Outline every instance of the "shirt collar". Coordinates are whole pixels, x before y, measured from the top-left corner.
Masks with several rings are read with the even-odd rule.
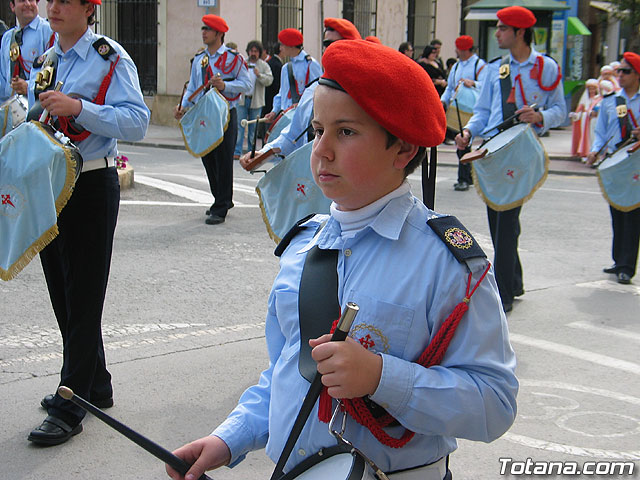
[[[29,28],[35,30],[40,26],[40,20],[41,20],[45,21],[38,15],[36,15],[32,21],[28,24],[24,26],[24,27],[20,25],[17,26],[23,30],[27,28]]]
[[[83,35],[76,43],[67,53],[74,51],[78,56],[84,60],[87,58],[90,48],[92,48],[92,45],[96,38],[96,36],[88,26],[87,29]],[[61,56],[65,55],[60,48],[58,39],[56,38],[55,46],[55,50],[57,54]]]
[[[511,53],[510,54],[510,60],[512,64],[520,65],[522,66],[526,65],[530,63],[535,64],[537,57],[540,55],[532,46],[530,55],[524,62],[520,63],[516,61]]]
[[[301,50],[299,54],[294,57],[291,58],[292,63],[293,62],[297,62],[305,60],[307,53],[303,50]]]
[[[630,102],[634,100],[640,94],[640,90],[638,90],[630,99],[627,95],[625,90],[623,89],[621,89],[619,93],[619,95],[623,96],[627,101],[628,102]]]

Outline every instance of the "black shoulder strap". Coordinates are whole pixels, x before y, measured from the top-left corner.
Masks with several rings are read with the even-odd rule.
[[[502,104],[503,121],[512,116],[516,113],[516,102],[512,103],[508,102],[512,87],[512,84],[510,72],[510,55],[504,55],[502,59],[500,67],[500,81]]]
[[[306,227],[301,226],[307,221],[313,217],[316,213],[312,213],[296,222],[291,228],[284,236],[276,247],[274,251],[274,256],[280,257],[288,246],[292,240],[301,230]]]
[[[109,42],[103,37],[102,37],[93,42],[92,46],[105,61],[109,61],[109,57],[116,52]]]
[[[465,263],[474,258],[486,258],[485,254],[477,242],[470,233],[455,216],[432,217],[427,223],[446,245],[459,262]]]
[[[23,42],[23,30],[17,26],[15,26],[11,34],[11,40],[9,46],[10,65],[9,78],[13,77],[13,71],[14,73],[16,62],[19,66],[19,77],[26,80],[26,73],[22,67],[19,62],[19,58],[21,54],[21,49]]]
[[[630,137],[632,128],[629,121],[629,116],[627,111],[626,100],[620,94],[615,97],[616,101],[616,111],[620,129],[621,137],[621,143],[625,142]],[[617,147],[619,144],[615,146]]]
[[[480,58],[478,57],[475,62],[474,67],[474,81],[477,81],[477,76],[478,74],[477,67],[480,60]]]
[[[297,84],[294,76],[292,63],[288,62],[287,66],[287,70],[289,81],[289,89],[291,97],[292,103],[295,104],[299,103],[300,97],[298,94],[297,88]]]

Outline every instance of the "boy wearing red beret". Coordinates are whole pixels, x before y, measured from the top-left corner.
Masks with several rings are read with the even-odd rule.
[[[591,165],[597,160],[598,153],[608,143],[606,151],[612,153],[623,143],[633,137],[636,141],[640,139],[640,55],[632,52],[625,52],[616,72],[621,89],[617,94],[607,96],[602,100],[595,130],[595,136],[591,152],[587,158],[587,163]],[[618,283],[629,284],[636,271],[640,239],[640,207],[622,210],[619,206],[610,205],[613,235],[612,254],[614,262],[612,266],[605,268],[603,272],[616,275]]]
[[[486,75],[471,119],[456,138],[458,149],[463,150],[469,146],[472,137],[479,136],[490,138],[498,133],[497,127],[517,114],[520,122],[530,123],[536,133],[541,134],[561,124],[567,116],[560,69],[553,58],[538,53],[531,46],[536,18],[530,10],[519,6],[512,6],[497,11],[498,22],[495,36],[501,49],[509,49],[509,54],[490,61],[485,69]],[[498,210],[499,206],[487,201],[487,211],[490,230],[495,252],[494,261],[497,282],[505,311],[512,311],[514,298],[524,294],[523,274],[518,251],[518,240],[520,232],[519,216],[523,204],[504,210]],[[532,108],[533,103],[537,105],[537,109]]]
[[[344,436],[392,479],[450,480],[447,457],[456,447],[456,437],[490,442],[506,432],[515,418],[518,383],[514,375],[515,359],[508,338],[506,321],[490,267],[472,236],[452,217],[438,215],[413,196],[406,178],[422,160],[426,148],[443,142],[446,122],[439,98],[428,75],[418,64],[392,48],[361,40],[343,40],[330,45],[323,56],[324,73],[315,92],[313,126],[315,133],[311,163],[315,182],[333,202],[330,215],[317,215],[299,223],[279,246],[280,268],[270,295],[265,329],[270,362],[257,384],[244,392],[237,407],[213,433],[174,452],[193,465],[185,478],[196,479],[207,469],[239,463],[250,450],[263,448],[274,461],[280,456],[309,387],[308,366],[321,374],[325,391],[308,419],[283,469],[286,473],[321,450],[336,444],[325,423],[340,399],[348,413]],[[310,299],[320,294],[307,281],[309,275],[326,286],[321,298],[335,308],[332,313],[316,319],[325,333],[349,301],[358,304],[360,311],[345,342],[330,342],[329,334],[307,339]],[[318,270],[318,257],[333,259]],[[175,480],[183,478],[170,468],[166,469]],[[416,88],[425,93],[416,101]],[[446,331],[454,334],[439,342]]]
[[[298,103],[307,85],[318,78],[322,73],[322,67],[318,62],[303,50],[303,35],[298,29],[288,28],[279,32],[278,39],[282,46],[282,56],[289,57],[289,61],[282,67],[280,79],[280,89],[278,93],[273,99],[272,111],[265,116],[267,121],[273,121],[279,113]]]

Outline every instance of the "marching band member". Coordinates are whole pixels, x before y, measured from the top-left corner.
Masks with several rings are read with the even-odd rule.
[[[303,50],[303,35],[298,29],[288,28],[279,32],[278,39],[282,46],[281,54],[289,58],[289,61],[282,67],[280,79],[280,90],[273,100],[272,111],[264,117],[269,121],[273,121],[279,113],[298,103],[307,85],[318,78],[322,73],[322,67],[318,62]]]
[[[614,152],[620,144],[632,137],[640,140],[640,55],[632,52],[625,52],[622,61],[616,71],[621,89],[617,94],[604,97],[600,104],[600,110],[595,129],[595,138],[587,159],[587,164],[592,165],[597,159],[597,153],[604,147],[607,152]],[[606,273],[615,274],[619,283],[624,284],[631,284],[631,278],[635,275],[640,241],[640,207],[626,212],[610,207],[613,235],[612,249],[613,265],[602,270]]]
[[[0,102],[4,102],[15,93],[22,95],[27,95],[27,84],[34,60],[53,44],[54,35],[48,22],[38,15],[38,0],[10,0],[9,4],[12,11],[16,16],[17,26],[7,31],[2,38],[2,45],[0,49]]]
[[[473,51],[474,43],[472,36],[462,35],[455,40],[455,50],[458,60],[451,70],[448,77],[447,86],[441,97],[442,104],[446,112],[454,96],[455,90],[462,81],[464,87],[471,88],[480,89],[484,78],[486,62],[478,57]],[[466,191],[473,182],[471,174],[471,165],[459,163],[457,183],[453,185],[456,191]],[[459,160],[464,153],[464,150],[457,150]]]
[[[229,209],[233,207],[233,158],[237,137],[237,112],[236,107],[241,94],[250,92],[252,85],[246,64],[239,52],[229,49],[224,42],[225,34],[229,29],[225,20],[217,15],[207,14],[202,17],[202,37],[206,48],[195,56],[192,61],[190,79],[181,104],[175,107],[174,115],[177,120],[183,117],[186,108],[197,102],[211,87],[215,87],[229,101],[230,119],[222,141],[214,150],[201,158],[207,175],[211,192],[214,197],[214,202],[206,212],[207,217],[205,224],[214,225],[223,223]],[[203,84],[209,85],[190,102],[189,97]]]
[[[58,217],[59,234],[40,254],[42,264],[52,304],[63,339],[63,360],[60,383],[69,387],[102,408],[113,406],[111,376],[106,367],[101,330],[101,319],[108,278],[120,197],[120,186],[113,158],[118,155],[117,140],[137,141],[143,138],[148,127],[149,111],[144,102],[135,65],[125,50],[112,39],[94,33],[90,27],[95,21],[96,6],[101,4],[101,0],[47,0],[47,14],[51,27],[57,36],[54,46],[34,62],[29,84],[29,104],[33,108],[38,101],[54,120],[54,125],[76,144],[84,160],[82,171],[69,201]],[[61,444],[82,431],[84,410],[56,394],[45,396],[41,403],[48,410],[48,416],[29,436],[29,441],[43,445]],[[58,81],[64,82],[61,92],[52,90]]]
[[[395,418],[397,424],[384,428],[374,419],[365,426],[348,416],[344,436],[387,473],[410,469],[389,478],[451,479],[446,457],[456,448],[456,437],[488,442],[501,436],[515,419],[518,383],[514,374],[515,358],[508,339],[506,320],[490,266],[472,237],[456,219],[430,211],[412,192],[406,178],[423,160],[427,147],[441,144],[447,127],[438,94],[425,71],[415,62],[394,49],[364,40],[345,40],[330,44],[323,57],[324,73],[315,92],[313,126],[315,134],[311,164],[315,182],[333,202],[330,215],[316,215],[298,224],[276,250],[281,257],[280,268],[269,297],[265,331],[270,363],[257,384],[244,391],[236,408],[212,434],[174,451],[192,465],[185,479],[197,479],[205,470],[239,463],[249,451],[264,448],[274,462],[282,451],[310,382],[299,371],[302,361],[321,374],[325,391],[306,424],[284,469],[288,471],[321,449],[336,444],[325,423],[338,398],[365,405],[364,410],[379,409]],[[360,310],[346,342],[329,342],[330,334],[308,340],[312,352],[302,351],[299,307],[316,289],[301,279],[317,253],[335,251],[335,262],[326,270],[327,280],[337,275],[335,290],[325,300],[335,303],[336,313],[349,302],[358,303]],[[438,331],[464,311],[468,307],[444,356],[429,368],[418,360]],[[175,470],[166,467],[171,478],[183,479]],[[327,332],[333,319],[327,314]]]
[[[500,48],[509,49],[509,54],[488,62],[486,76],[472,118],[456,138],[457,148],[464,149],[470,144],[472,137],[480,135],[490,137],[497,133],[496,126],[515,113],[519,115],[520,122],[530,123],[538,134],[560,125],[566,117],[566,106],[562,89],[560,68],[552,58],[540,54],[531,47],[533,32],[532,28],[536,21],[534,14],[524,7],[513,6],[499,10],[496,37]],[[505,311],[512,311],[514,297],[524,294],[522,268],[518,253],[518,239],[520,232],[519,218],[521,206],[503,211],[497,211],[487,205],[489,225],[495,254],[494,261],[497,282]],[[538,104],[539,110],[531,108],[531,104]]]

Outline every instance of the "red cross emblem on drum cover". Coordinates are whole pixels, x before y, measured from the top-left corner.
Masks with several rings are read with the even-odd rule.
[[[635,173],[633,176],[633,181],[640,181],[640,173]]]
[[[203,120],[200,121],[200,126],[205,127],[206,125],[205,121]]]
[[[9,205],[15,208],[16,208],[14,204],[12,203],[10,194],[6,194],[8,195],[0,195],[0,196],[2,200],[2,205]]]
[[[363,346],[367,349],[369,349],[375,346],[375,343],[371,338],[370,334],[367,334],[366,336],[359,339],[360,344]]]
[[[506,175],[512,178],[513,179],[514,179],[514,175],[515,171],[511,169],[508,169],[506,173]]]
[[[297,186],[296,191],[298,191],[302,193],[302,194],[306,196],[305,189],[305,185],[303,184],[298,183]]]

